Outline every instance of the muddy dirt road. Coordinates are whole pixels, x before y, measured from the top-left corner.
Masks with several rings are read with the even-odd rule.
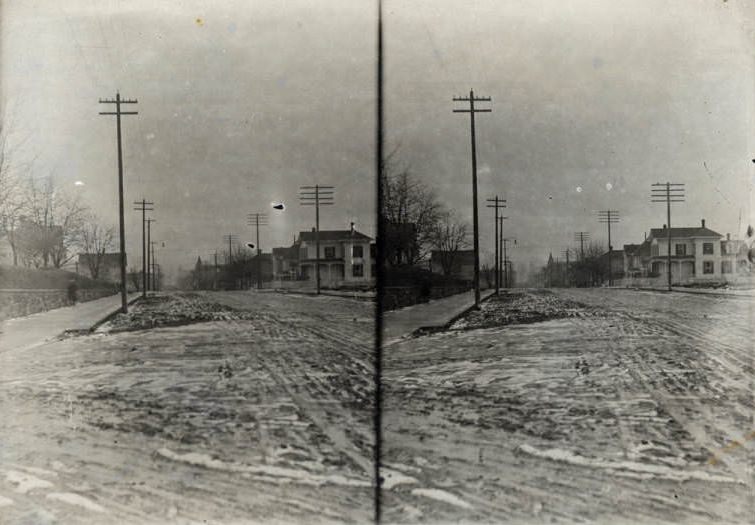
[[[475,322],[459,322],[454,330],[396,343],[384,350],[384,461],[413,480],[385,492],[384,505],[388,522],[427,522],[468,521],[493,522],[750,523],[755,510],[753,467],[755,452],[753,347],[750,334],[755,318],[750,300],[619,290],[560,290],[554,294],[532,293],[516,298],[503,311],[518,307],[520,324],[492,326],[489,314],[478,319],[485,328],[474,328]]]
[[[228,292],[206,294],[211,300],[243,311],[243,315],[219,315],[220,320],[154,329],[71,337],[35,347],[33,352],[4,351],[0,355],[0,523],[232,523],[263,522],[366,522],[372,518],[372,363],[374,320],[372,303],[341,298]]]

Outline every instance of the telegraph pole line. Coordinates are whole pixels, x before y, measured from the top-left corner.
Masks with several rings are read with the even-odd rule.
[[[504,220],[508,220],[508,216],[499,217],[498,242],[498,246],[499,250],[498,256],[500,261],[503,257],[503,246],[504,230],[503,226],[504,224]],[[503,282],[503,264],[501,264],[499,278],[499,282]]]
[[[146,218],[147,228],[147,250],[146,254],[147,260],[147,265],[146,280],[147,286],[146,290],[148,291],[152,288],[150,284],[151,267],[149,263],[152,246],[151,237],[151,223],[156,222],[156,220],[151,218]]]
[[[142,246],[143,250],[142,257],[142,279],[143,285],[142,296],[146,298],[147,286],[147,263],[148,265],[147,254],[146,227],[146,211],[153,211],[154,202],[147,202],[145,198],[140,201],[133,202],[136,206],[134,210],[142,212]]]
[[[151,241],[150,254],[151,252],[151,280],[152,278],[151,289],[153,291],[157,291],[156,282],[155,270],[157,266],[155,262],[155,249],[154,247],[157,243],[157,241]]]
[[[589,239],[590,235],[589,232],[585,232],[579,231],[581,232],[575,232],[575,240],[580,241],[580,259],[584,261],[584,242]]]
[[[516,239],[512,238],[502,238],[503,254],[504,279],[505,288],[509,288],[509,268],[508,266],[509,262],[506,253],[506,242],[512,242],[516,245]]]
[[[561,253],[565,256],[566,262],[565,279],[565,283],[568,288],[570,286],[569,281],[569,264],[570,252],[569,248],[564,249]]]
[[[125,240],[124,205],[123,176],[122,141],[121,132],[121,115],[138,115],[137,111],[121,111],[121,104],[137,104],[137,100],[122,99],[117,91],[115,99],[100,99],[99,104],[115,104],[116,111],[112,112],[99,112],[100,115],[116,115],[117,133],[118,178],[119,200],[119,237],[121,281],[121,300],[122,304],[121,309],[123,313],[127,313],[128,309],[127,298],[127,282],[126,263]]]
[[[609,286],[613,286],[612,267],[612,254],[611,231],[611,225],[620,222],[619,212],[614,210],[602,210],[598,212],[598,222],[607,224],[608,234],[608,264]]]
[[[227,263],[230,268],[232,261],[232,247],[235,242],[237,242],[237,234],[228,234],[223,236],[223,241],[228,243],[229,249]]]
[[[321,256],[320,251],[319,218],[319,212],[320,206],[333,205],[334,193],[334,186],[319,185],[313,186],[300,186],[300,204],[303,206],[315,206],[315,224],[316,256],[315,260],[316,268],[316,292],[319,296],[321,289],[320,260]]]
[[[487,205],[488,208],[494,208],[495,216],[495,267],[495,285],[496,295],[499,295],[500,282],[499,249],[499,225],[498,227],[499,219],[499,209],[506,208],[506,199],[500,199],[497,195],[492,199],[487,199],[487,202],[492,203]]]
[[[477,102],[491,102],[491,97],[475,97],[472,89],[467,97],[453,97],[454,102],[469,102],[469,109],[454,109],[453,113],[470,113],[471,145],[472,167],[473,218],[474,270],[474,281],[475,307],[479,309],[480,299],[479,258],[479,234],[478,213],[477,190],[477,170],[476,147],[475,122],[475,113],[491,112],[491,109],[476,109],[474,103]]]
[[[262,289],[261,268],[261,253],[259,237],[259,226],[268,226],[267,215],[263,213],[249,213],[247,216],[249,226],[255,226],[256,230],[256,258],[257,288]]]
[[[685,194],[684,196],[685,188],[683,183],[673,183],[667,182],[665,183],[655,183],[651,185],[651,202],[665,202],[667,205],[667,267],[668,291],[672,291],[671,256],[671,202],[684,202]]]

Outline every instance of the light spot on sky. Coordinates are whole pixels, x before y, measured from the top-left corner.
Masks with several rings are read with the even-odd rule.
[[[74,185],[77,186],[84,186],[84,182],[80,180],[76,181],[75,181]]]
[[[576,189],[577,192],[580,193],[583,191],[582,187],[580,186],[579,185]]]
[[[611,191],[613,187],[613,185],[609,182],[610,183],[606,183],[606,189],[607,191]]]

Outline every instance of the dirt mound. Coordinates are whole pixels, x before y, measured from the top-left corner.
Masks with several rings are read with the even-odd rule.
[[[597,311],[579,303],[559,298],[548,292],[528,292],[518,293],[506,293],[499,296],[494,296],[482,303],[479,310],[473,310],[452,324],[450,328],[454,330],[462,330],[493,327],[506,325],[536,323],[554,319],[591,316],[596,315]]]
[[[133,306],[127,314],[119,313],[100,329],[104,331],[117,332],[139,330],[158,327],[173,326],[212,321],[236,320],[249,319],[253,317],[253,313],[237,310],[231,307],[210,301],[197,294],[188,293],[182,294],[149,296],[141,299]]]

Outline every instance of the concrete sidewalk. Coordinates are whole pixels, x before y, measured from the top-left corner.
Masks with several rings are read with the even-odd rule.
[[[395,342],[401,338],[411,334],[421,328],[442,328],[475,304],[473,290],[440,299],[414,305],[396,310],[385,312],[383,316],[382,336],[384,346]],[[481,299],[485,299],[494,293],[494,290],[483,290],[481,294]]]
[[[110,296],[70,306],[63,307],[22,317],[6,320],[0,323],[0,352],[13,349],[27,349],[43,343],[67,331],[84,331],[89,330],[102,320],[118,311],[121,306],[121,298],[120,294]],[[138,298],[140,294],[130,294],[128,297],[129,303]]]

